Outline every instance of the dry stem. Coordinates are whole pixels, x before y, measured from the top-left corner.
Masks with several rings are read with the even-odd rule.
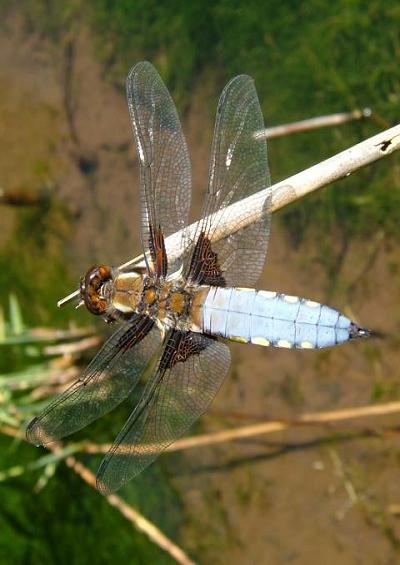
[[[400,148],[400,124],[399,124],[368,139],[291,177],[242,200],[217,213],[215,224],[217,228],[212,233],[212,240],[217,241],[242,228],[261,219],[266,211],[266,203],[272,194],[271,210],[275,211],[316,190],[344,177],[348,176],[357,170],[380,159],[389,155]],[[182,233],[178,232],[166,238],[165,243],[168,256],[171,262],[175,261],[181,252],[180,245]],[[140,255],[118,267],[122,269],[145,266],[143,255]],[[60,307],[79,297],[79,291],[75,291],[56,304]],[[189,233],[193,238],[196,232],[197,223],[189,225]]]
[[[278,432],[300,425],[324,425],[336,422],[374,416],[381,416],[400,412],[400,402],[393,402],[379,405],[370,405],[359,407],[324,412],[308,413],[304,414],[294,421],[269,421],[228,430],[226,430],[179,439],[167,448],[168,451],[175,451],[217,444],[234,440],[239,440],[254,436]],[[107,453],[112,444],[104,444],[100,445],[91,443],[84,443],[81,448],[88,453]],[[124,454],[124,446],[121,445],[118,452],[120,454]],[[130,453],[128,445],[125,450]]]
[[[362,110],[354,110],[350,112],[343,112],[306,119],[299,121],[267,128],[261,132],[258,132],[257,137],[270,139],[270,138],[289,135],[301,132],[308,131],[319,128],[334,126],[340,125],[352,121],[371,117],[372,112],[370,108],[365,108]]]

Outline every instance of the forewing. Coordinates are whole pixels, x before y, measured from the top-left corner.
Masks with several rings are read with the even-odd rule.
[[[265,129],[261,110],[253,80],[248,75],[240,75],[229,82],[224,89],[218,104],[209,175],[209,183],[202,218],[196,236],[196,243],[190,263],[189,278],[200,284],[210,284],[220,286],[254,286],[259,278],[264,264],[269,236],[271,196],[266,198],[263,219],[246,227],[241,227],[244,217],[234,224],[234,233],[227,238],[213,243],[213,236],[221,220],[228,221],[230,213],[225,210],[227,206],[270,186],[266,141],[260,133]]]
[[[191,195],[191,166],[188,150],[174,103],[160,76],[149,62],[141,62],[132,68],[127,79],[127,99],[140,167],[141,199],[141,234],[143,247],[149,269],[158,276],[164,276],[177,270],[180,265],[176,262],[167,266],[164,242],[164,237],[187,227]],[[178,246],[183,253],[185,242],[183,236]]]
[[[132,392],[145,368],[161,343],[161,333],[150,318],[137,316],[129,323],[124,324],[112,335],[86,369],[81,378],[62,394],[53,401],[39,416],[34,418],[28,425],[26,434],[29,441],[36,445],[44,445],[68,435],[82,428],[114,408]]]
[[[230,361],[229,348],[224,344],[198,333],[171,331],[157,369],[148,383],[141,400],[134,410],[99,468],[97,480],[97,489],[104,494],[115,491],[150,465],[165,449],[185,432],[207,409],[217,393],[228,370]]]

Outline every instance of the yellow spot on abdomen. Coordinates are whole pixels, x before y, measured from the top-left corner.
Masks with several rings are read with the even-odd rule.
[[[232,341],[242,343],[246,343],[248,342],[247,339],[241,336],[231,336],[229,339]]]
[[[279,340],[276,345],[281,348],[288,348],[288,349],[293,347],[293,344],[286,340]]]
[[[260,290],[259,292],[258,290],[258,295],[268,299],[272,299],[276,298],[277,294],[278,293],[274,291],[270,291]]]
[[[269,340],[263,337],[254,337],[251,339],[251,343],[258,345],[265,346],[270,346],[271,344]]]
[[[299,299],[297,296],[287,295],[283,295],[283,300],[288,303],[296,303],[300,300]]]

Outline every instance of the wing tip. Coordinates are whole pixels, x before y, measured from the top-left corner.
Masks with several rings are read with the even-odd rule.
[[[28,424],[26,430],[26,437],[27,441],[38,447],[42,444],[40,437],[41,435],[38,429],[38,425],[37,425],[39,421],[38,417],[34,417]]]
[[[222,94],[227,94],[231,89],[236,87],[238,84],[243,86],[242,87],[242,88],[249,85],[255,88],[255,80],[250,75],[246,74],[240,74],[231,78],[226,84],[222,92]]]
[[[127,76],[127,83],[129,83],[135,75],[136,75],[140,72],[145,69],[150,70],[155,70],[155,67],[149,61],[145,60],[134,64],[130,69]]]
[[[25,433],[27,441],[37,447],[44,446],[51,443],[55,442],[57,438],[53,437],[49,435],[42,423],[40,417],[34,417],[28,424]]]
[[[96,490],[103,496],[108,496],[113,493],[112,492],[110,488],[108,487],[99,474],[97,474],[96,479]]]

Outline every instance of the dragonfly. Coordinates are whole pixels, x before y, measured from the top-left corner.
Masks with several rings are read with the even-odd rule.
[[[114,492],[145,469],[207,410],[222,385],[230,365],[229,341],[281,348],[307,349],[329,347],[360,337],[367,337],[370,333],[336,310],[314,301],[277,292],[255,289],[264,265],[270,231],[271,198],[266,199],[264,214],[255,223],[238,222],[233,233],[217,241],[215,235],[221,218],[228,219],[230,205],[270,186],[266,141],[258,132],[264,130],[263,116],[253,80],[247,75],[236,76],[225,87],[218,103],[209,170],[208,184],[202,215],[194,234],[188,229],[191,194],[191,165],[188,149],[174,103],[158,72],[149,62],[140,62],[131,69],[127,79],[127,99],[140,170],[140,228],[145,268],[126,271],[105,265],[94,265],[81,279],[79,295],[89,312],[119,326],[86,369],[80,379],[54,400],[27,425],[27,439],[35,445],[46,445],[81,429],[112,410],[129,397],[140,382],[144,384],[141,396],[97,471],[97,488],[102,495]],[[179,250],[170,258],[166,250],[165,239],[176,232],[180,234],[177,243]]]

